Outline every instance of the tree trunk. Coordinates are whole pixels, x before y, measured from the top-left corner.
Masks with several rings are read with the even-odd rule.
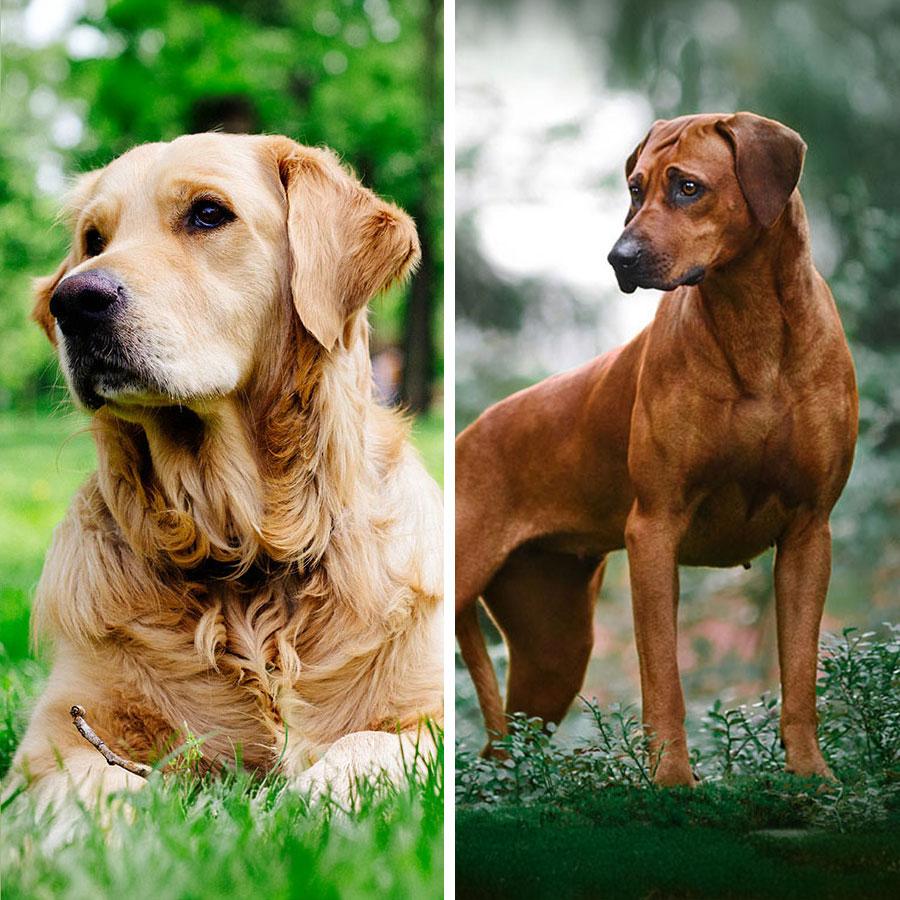
[[[442,111],[442,92],[438,91],[441,47],[439,26],[442,5],[441,0],[428,0],[423,26],[425,46],[421,84],[426,132],[420,172],[420,199],[412,213],[416,221],[422,245],[422,257],[420,267],[407,295],[404,322],[403,352],[404,360],[400,391],[402,403],[413,413],[428,411],[432,397],[432,379],[435,355],[432,324],[435,312],[439,276],[432,241],[438,232],[442,210],[441,198],[436,198],[432,177],[435,165],[440,164],[443,155],[441,127]]]

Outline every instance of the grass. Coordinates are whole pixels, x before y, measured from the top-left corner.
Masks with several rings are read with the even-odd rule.
[[[268,898],[439,897],[443,889],[443,769],[440,761],[425,773],[411,778],[400,792],[362,788],[359,808],[347,813],[326,800],[311,807],[277,777],[260,780],[241,770],[215,780],[197,778],[189,773],[151,778],[146,789],[129,798],[130,820],[118,808],[108,812],[109,821],[82,809],[76,841],[59,850],[41,845],[49,823],[19,798],[3,812],[2,862],[4,898],[73,900],[105,898],[203,900],[225,897]],[[47,662],[30,657],[28,649],[28,618],[34,589],[53,527],[62,519],[72,494],[95,465],[93,443],[83,431],[87,420],[76,415],[34,416],[0,413],[0,710],[0,776],[4,775],[26,724],[30,702],[40,693]],[[441,477],[443,422],[431,415],[415,423],[413,435],[433,476]]]
[[[129,817],[123,807],[113,808],[106,822],[98,812],[82,810],[76,839],[62,848],[42,848],[40,839],[48,823],[31,809],[4,818],[4,898],[43,899],[105,898],[202,900],[229,897],[277,900],[310,896],[319,898],[440,897],[443,886],[442,846],[443,838],[442,767],[439,760],[424,776],[412,778],[404,789],[386,792],[363,788],[358,809],[348,815],[327,801],[310,807],[304,798],[276,777],[260,781],[243,772],[208,781],[185,775],[152,778],[144,789],[128,796]]]
[[[900,889],[900,626],[886,626],[884,632],[859,634],[851,628],[823,645],[819,703],[821,744],[839,782],[799,778],[783,773],[784,757],[778,734],[778,702],[766,695],[755,704],[728,710],[715,703],[692,739],[694,768],[703,779],[697,787],[665,790],[654,787],[644,733],[634,709],[583,704],[593,732],[581,747],[565,747],[552,740],[538,720],[514,715],[501,760],[480,760],[464,747],[457,750],[457,897],[657,896],[698,897],[896,897]]]
[[[430,412],[414,420],[411,435],[412,440],[421,453],[429,471],[436,480],[443,486],[443,458],[444,424],[443,415]]]
[[[747,897],[802,898],[896,898],[898,886],[896,833],[883,832],[848,836],[772,830],[743,833],[720,828],[622,823],[611,825],[574,814],[540,815],[534,810],[519,809],[505,812],[467,811],[457,816],[456,891],[457,898],[496,897],[534,898],[585,897],[626,898],[665,897],[732,898]]]
[[[95,468],[95,455],[92,440],[84,430],[88,420],[75,414],[39,417],[5,413],[0,416],[0,631],[5,649],[12,659],[21,659],[27,655],[28,618],[34,586],[39,575],[52,530],[62,518],[72,495],[89,472]]]

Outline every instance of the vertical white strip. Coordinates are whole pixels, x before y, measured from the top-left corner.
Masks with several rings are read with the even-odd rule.
[[[445,753],[444,896],[449,900],[455,896],[455,654],[454,604],[455,494],[454,438],[455,434],[455,4],[450,0],[444,6],[444,487],[445,495],[444,536],[445,636],[444,651],[445,719],[444,743]]]

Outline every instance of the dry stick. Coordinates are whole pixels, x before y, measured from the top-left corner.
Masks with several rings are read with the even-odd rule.
[[[131,773],[145,778],[153,771],[152,767],[123,758],[111,750],[106,744],[93,730],[84,719],[85,709],[78,705],[73,705],[70,710],[74,725],[79,732],[106,760],[110,766],[117,765]]]

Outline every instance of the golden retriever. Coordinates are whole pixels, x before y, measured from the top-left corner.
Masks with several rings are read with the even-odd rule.
[[[56,650],[50,678],[14,760],[14,778],[26,780],[45,804],[75,788],[87,799],[142,782],[140,778],[106,762],[73,728],[69,707],[82,704],[95,731],[118,753],[144,763],[161,758],[188,734],[208,736],[201,748],[206,767],[233,760],[239,746],[245,767],[285,773],[302,790],[347,792],[356,777],[387,769],[395,778],[423,747],[422,721],[442,719],[442,518],[440,492],[407,442],[403,420],[373,400],[366,302],[416,264],[420,250],[412,219],[362,186],[328,150],[304,147],[284,137],[199,134],[134,148],[104,168],[79,177],[66,203],[74,235],[71,252],[53,276],[39,281],[33,315],[56,347],[72,395],[90,412],[100,467],[79,490],[48,551],[34,606],[34,633],[49,636]]]

